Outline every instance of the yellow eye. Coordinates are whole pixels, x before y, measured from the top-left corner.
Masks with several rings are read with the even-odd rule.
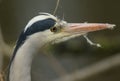
[[[49,30],[52,32],[57,32],[57,27],[53,27]]]

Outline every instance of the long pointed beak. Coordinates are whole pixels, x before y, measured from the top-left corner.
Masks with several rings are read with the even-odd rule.
[[[64,31],[70,33],[79,33],[77,34],[82,33],[86,33],[100,30],[107,29],[113,29],[115,25],[114,24],[110,24],[98,23],[68,23],[67,27],[65,27]]]

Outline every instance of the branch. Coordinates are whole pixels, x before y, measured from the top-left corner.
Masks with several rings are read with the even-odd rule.
[[[11,51],[11,47],[4,42],[4,40],[1,29],[1,24],[0,27],[0,51],[1,49],[0,54],[5,54],[6,56],[10,56]]]
[[[0,26],[0,71],[4,69],[2,68],[6,65],[2,64],[4,63],[4,58],[3,60],[4,56],[5,56],[9,57],[12,49],[10,46],[5,43],[3,37],[1,29],[1,24]]]
[[[5,81],[5,77],[3,72],[0,72],[0,81]]]
[[[69,75],[67,75],[59,79],[53,80],[56,81],[71,81],[82,80],[94,75],[98,74],[99,73],[104,72],[104,71],[117,66],[120,65],[120,54],[116,54],[118,55],[115,55],[101,61],[91,65],[87,67],[77,71]]]
[[[2,69],[3,61],[3,52],[2,47],[3,43],[3,39],[1,31],[1,26],[0,28],[0,71]]]

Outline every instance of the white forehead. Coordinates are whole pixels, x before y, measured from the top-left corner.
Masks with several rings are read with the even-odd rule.
[[[36,16],[29,21],[24,30],[24,33],[27,29],[28,28],[34,23],[38,21],[43,20],[50,18],[55,19],[53,20],[57,21],[57,18],[54,16],[48,13],[40,13],[40,15]]]

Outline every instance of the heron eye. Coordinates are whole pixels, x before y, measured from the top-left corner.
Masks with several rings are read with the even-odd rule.
[[[52,32],[57,32],[57,27],[53,27],[49,30]]]

